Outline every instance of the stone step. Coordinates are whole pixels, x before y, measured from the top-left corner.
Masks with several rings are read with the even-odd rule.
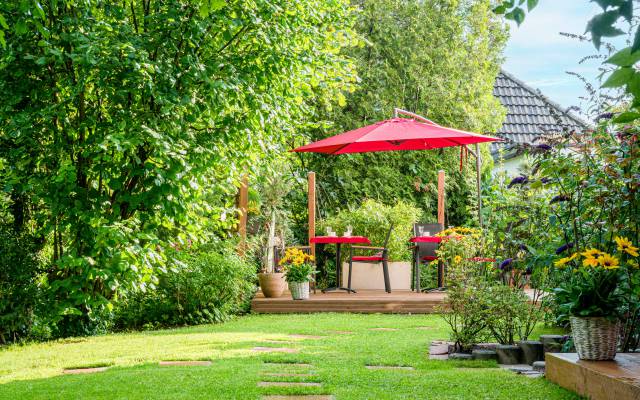
[[[335,400],[335,397],[332,395],[269,395],[265,396],[261,396],[263,400]]]
[[[281,347],[271,347],[257,346],[253,348],[252,347],[252,351],[257,352],[272,352],[291,353],[298,353],[300,349]]]
[[[161,366],[209,366],[213,363],[210,361],[206,361],[184,360],[176,360],[174,361],[160,361],[159,364]]]
[[[411,366],[401,366],[381,365],[367,365],[364,367],[370,370],[415,370],[415,368]]]
[[[258,382],[258,387],[319,387],[323,385],[318,382],[283,382],[267,381]]]

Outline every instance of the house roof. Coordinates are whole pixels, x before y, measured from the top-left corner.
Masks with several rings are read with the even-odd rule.
[[[543,95],[540,91],[529,86],[502,69],[495,81],[493,94],[507,110],[506,118],[501,128],[496,134],[506,140],[506,149],[512,148],[516,145],[529,144],[534,144],[539,136],[551,133],[559,133],[565,131],[580,131],[590,126],[586,122]],[[492,153],[496,154],[499,144],[495,144],[491,146]]]

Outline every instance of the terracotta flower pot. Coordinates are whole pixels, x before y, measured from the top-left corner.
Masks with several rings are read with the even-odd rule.
[[[279,297],[282,295],[285,288],[285,282],[284,273],[259,273],[258,276],[259,282],[263,295],[268,298],[274,298]]]

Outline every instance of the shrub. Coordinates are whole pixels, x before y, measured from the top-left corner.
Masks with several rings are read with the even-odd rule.
[[[255,268],[236,254],[231,245],[204,245],[195,250],[175,253],[182,265],[178,266],[175,271],[169,271],[161,276],[157,288],[136,294],[125,302],[117,312],[116,327],[120,329],[183,325],[222,322],[234,314],[246,311],[255,286]]]
[[[42,264],[38,258],[39,246],[34,238],[26,234],[17,234],[10,227],[2,226],[0,230],[0,241],[2,245],[2,251],[0,251],[0,343],[14,342],[23,339],[43,336],[48,337],[48,326],[45,322],[37,318],[36,312],[42,299],[42,293],[38,284],[38,280],[43,270]]]
[[[361,206],[353,210],[345,210],[340,212],[335,216],[320,222],[320,229],[330,227],[339,234],[345,231],[348,225],[353,228],[353,235],[360,235],[368,237],[374,245],[382,245],[392,222],[394,226],[388,245],[389,251],[389,260],[394,261],[411,261],[411,254],[407,244],[412,235],[413,226],[419,219],[422,211],[411,205],[401,201],[393,206],[387,206],[374,200],[366,200]]]
[[[539,306],[531,303],[527,294],[519,288],[500,284],[494,284],[487,287],[486,299],[487,303],[487,327],[496,341],[502,344],[515,344],[516,340],[527,340],[531,333],[542,316],[542,311]]]
[[[448,265],[447,272],[447,295],[442,310],[442,317],[451,328],[451,338],[455,343],[456,350],[468,352],[472,349],[473,344],[478,343],[487,338],[488,304],[487,293],[488,281],[478,274],[477,270],[467,262],[453,262]]]

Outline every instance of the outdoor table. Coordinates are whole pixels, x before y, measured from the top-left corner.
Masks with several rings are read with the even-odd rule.
[[[341,244],[371,244],[370,240],[366,237],[362,236],[351,236],[347,237],[343,236],[317,236],[310,239],[310,243],[317,244],[336,244],[336,287],[326,288],[323,292],[340,290],[344,290],[355,293],[357,291],[347,288],[341,287]]]
[[[441,243],[444,237],[434,236],[418,236],[416,237],[412,237],[409,241],[412,243]],[[444,286],[444,266],[442,263],[438,263],[438,278],[437,276],[438,283],[438,287],[441,288]],[[417,255],[415,261],[418,266],[415,273],[419,273],[419,264],[421,260],[417,260]],[[415,289],[419,292],[421,290],[418,288]],[[419,278],[415,280],[419,283]]]

